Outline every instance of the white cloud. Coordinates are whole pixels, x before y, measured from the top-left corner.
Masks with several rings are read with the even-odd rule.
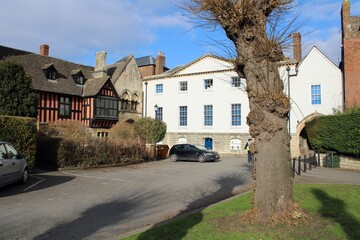
[[[104,50],[113,54],[127,55],[134,51],[138,46],[146,46],[156,41],[157,37],[154,28],[168,27],[186,28],[187,24],[180,14],[158,13],[164,9],[170,7],[171,1],[161,0],[154,1],[142,0],[100,0],[13,0],[3,2],[0,11],[0,31],[2,35],[0,44],[34,52],[38,52],[39,44],[46,43],[50,44],[50,55],[65,59],[83,58],[87,55],[94,56],[96,51]]]

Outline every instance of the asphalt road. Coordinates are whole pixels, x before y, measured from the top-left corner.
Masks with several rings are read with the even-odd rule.
[[[37,172],[31,175],[29,183],[25,185],[12,185],[0,189],[0,239],[67,239],[117,239],[139,229],[146,228],[219,201],[239,193],[247,191],[251,188],[251,165],[247,163],[246,156],[241,157],[222,157],[220,161],[207,163],[189,162],[172,162],[165,160],[124,167],[90,169],[92,170],[76,170],[57,172]]]

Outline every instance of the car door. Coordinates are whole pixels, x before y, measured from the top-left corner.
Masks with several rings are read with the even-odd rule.
[[[4,145],[6,150],[8,159],[7,158],[8,164],[8,181],[16,181],[20,179],[21,179],[23,167],[23,160],[18,158],[18,154],[17,150],[10,145],[6,143]]]
[[[186,160],[186,152],[185,147],[186,149],[186,145],[178,145],[176,149],[176,155],[177,155],[179,160]]]
[[[197,148],[196,147],[192,145],[188,145],[187,147],[187,151],[186,156],[187,156],[187,160],[189,160],[193,161],[198,159],[199,152]]]
[[[10,176],[11,174],[11,163],[9,159],[8,158],[6,149],[4,144],[2,143],[0,143],[0,185],[1,185],[11,180]]]

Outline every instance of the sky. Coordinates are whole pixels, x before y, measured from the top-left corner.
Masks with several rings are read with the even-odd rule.
[[[192,18],[186,14],[179,6],[180,0],[10,0],[0,0],[0,45],[32,52],[39,53],[39,46],[44,43],[50,46],[50,56],[73,62],[91,66],[95,66],[95,53],[101,51],[107,52],[107,64],[111,64],[130,54],[140,57],[151,55],[155,58],[159,50],[166,55],[166,67],[171,68],[188,63],[208,53],[227,57],[220,46],[216,46],[211,39],[222,40],[226,38],[222,31],[211,31],[197,27],[192,22]],[[317,46],[326,56],[336,64],[340,62],[341,32],[340,13],[342,0],[297,0],[299,5],[294,11],[301,11],[298,21],[303,23],[299,31],[302,35],[303,57],[307,54],[313,46]],[[351,0],[351,15],[360,15],[360,0]],[[291,51],[284,54],[291,56]]]

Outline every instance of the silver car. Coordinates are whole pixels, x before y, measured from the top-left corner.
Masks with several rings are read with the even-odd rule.
[[[14,182],[18,182],[26,183],[28,180],[29,168],[26,159],[22,157],[20,153],[12,146],[6,142],[0,141],[0,186],[7,185]]]

